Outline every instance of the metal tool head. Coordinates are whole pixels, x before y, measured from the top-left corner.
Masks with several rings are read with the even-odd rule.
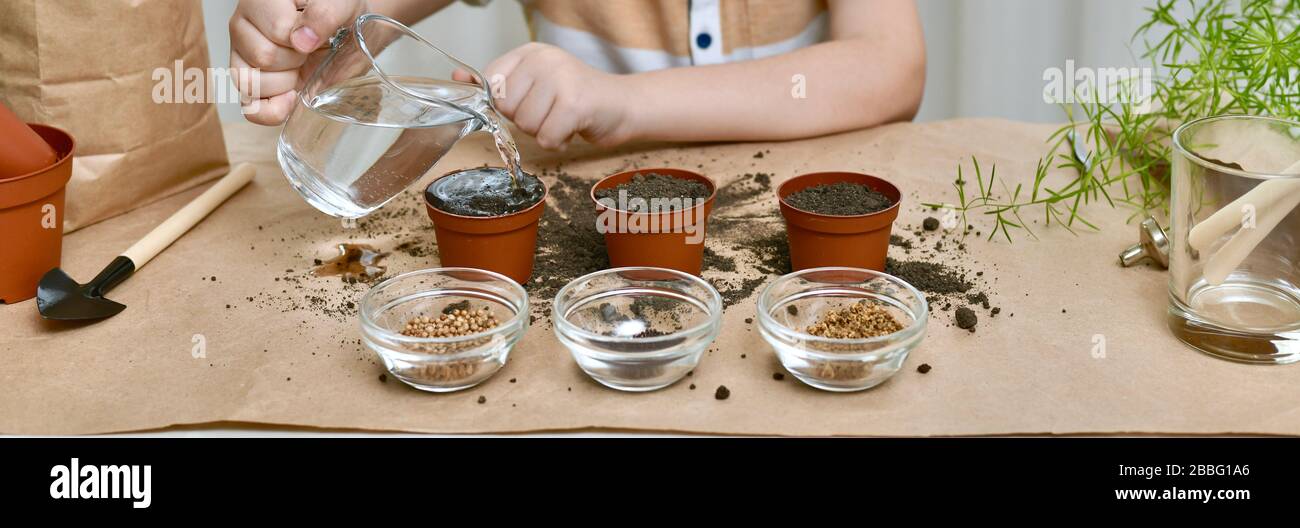
[[[131,274],[134,270],[134,264],[126,257],[119,257],[88,284],[79,284],[59,268],[55,268],[46,273],[38,283],[37,296],[37,306],[39,312],[44,319],[71,321],[100,319],[110,317],[124,310],[127,306],[103,297],[104,293]]]
[[[1119,258],[1120,264],[1125,267],[1132,266],[1144,260],[1148,259],[1163,268],[1167,268],[1169,263],[1169,241],[1164,231],[1155,218],[1147,217],[1139,226],[1140,242],[1121,252]]]

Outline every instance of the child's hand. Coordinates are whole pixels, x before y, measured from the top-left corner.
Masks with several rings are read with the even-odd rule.
[[[567,52],[551,45],[531,43],[515,49],[492,62],[483,72],[492,88],[496,108],[524,131],[535,136],[540,146],[549,149],[562,149],[567,141],[575,134],[598,146],[612,146],[629,140],[632,133],[629,118],[630,103],[636,99],[629,91],[633,86],[623,77],[596,70]]]
[[[325,46],[336,29],[346,24],[368,9],[366,0],[313,0],[299,13],[295,0],[241,0],[229,22],[231,45],[231,65],[237,86],[245,101],[244,110],[246,119],[258,124],[273,125],[283,122],[293,108],[298,89],[320,59],[312,53]],[[253,67],[259,70],[256,76],[250,73]]]

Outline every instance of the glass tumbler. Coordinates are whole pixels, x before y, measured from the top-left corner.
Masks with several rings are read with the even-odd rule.
[[[1180,126],[1173,135],[1171,234],[1168,325],[1176,336],[1191,347],[1217,357],[1251,363],[1286,364],[1300,359],[1300,207],[1300,123],[1273,118],[1246,116],[1219,116],[1196,120]]]

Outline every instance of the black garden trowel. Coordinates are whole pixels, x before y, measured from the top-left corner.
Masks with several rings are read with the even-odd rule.
[[[210,188],[190,202],[113,260],[109,265],[87,284],[79,284],[58,267],[46,273],[38,283],[37,308],[44,319],[69,321],[102,319],[115,315],[127,307],[122,304],[103,297],[107,292],[122,282],[205,217],[228,198],[250,181],[257,171],[251,164],[240,164]]]

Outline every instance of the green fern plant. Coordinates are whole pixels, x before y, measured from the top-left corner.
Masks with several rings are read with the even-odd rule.
[[[928,203],[960,212],[963,226],[969,224],[971,214],[987,215],[994,223],[989,239],[1001,234],[1010,242],[1012,230],[1032,231],[1022,217],[1038,207],[1046,225],[1059,224],[1072,231],[1079,226],[1098,229],[1084,217],[1087,206],[1095,202],[1132,208],[1131,218],[1166,212],[1169,196],[1167,169],[1171,153],[1170,136],[1177,125],[1201,117],[1226,114],[1248,114],[1300,119],[1300,0],[1159,0],[1147,11],[1151,17],[1135,31],[1131,43],[1142,47],[1141,58],[1151,62],[1152,70],[1160,73],[1152,82],[1151,112],[1139,112],[1135,101],[1122,98],[1134,92],[1123,85],[1109,91],[1122,97],[1108,104],[1084,99],[1076,105],[1063,105],[1068,123],[1048,137],[1049,152],[1039,161],[1029,190],[997,180],[994,166],[986,178],[973,158],[977,187],[969,192],[960,165],[955,182],[958,203]],[[1045,184],[1052,169],[1066,169],[1071,178],[1056,188]],[[1182,4],[1190,14],[1180,18],[1176,13]]]

